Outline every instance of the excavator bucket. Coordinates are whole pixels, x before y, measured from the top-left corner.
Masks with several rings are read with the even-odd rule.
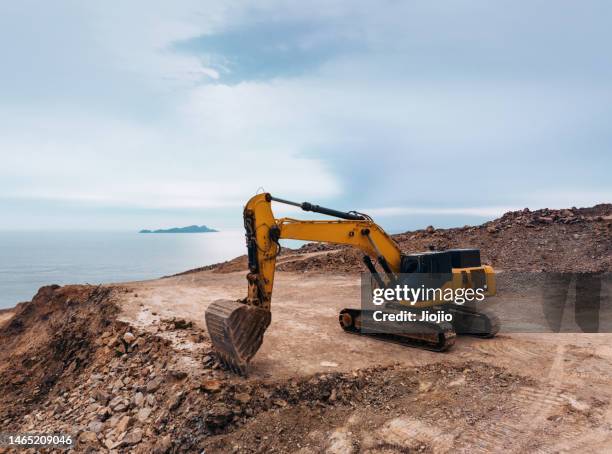
[[[271,321],[271,315],[270,311],[251,306],[240,302],[229,300],[220,300],[212,303],[205,312],[205,318],[208,332],[215,350],[223,363],[231,369],[240,374],[247,375],[249,362],[259,349],[263,341],[263,336]]]

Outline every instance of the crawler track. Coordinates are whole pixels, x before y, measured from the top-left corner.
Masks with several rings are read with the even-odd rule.
[[[468,335],[485,338],[492,338],[499,332],[501,325],[499,317],[490,310],[482,309],[477,310],[473,308],[451,304],[447,309],[453,316],[453,326],[458,335]]]
[[[393,330],[393,326],[386,323],[383,329],[378,332],[371,323],[364,329],[363,322],[365,317],[371,318],[372,311],[366,311],[358,309],[348,309],[344,308],[339,315],[339,321],[342,328],[348,333],[372,337],[382,340],[417,348],[425,349],[438,352],[446,351],[453,346],[455,342],[456,334],[451,324],[446,322],[437,323],[425,322],[416,322],[412,323],[411,332],[407,332],[398,325]]]

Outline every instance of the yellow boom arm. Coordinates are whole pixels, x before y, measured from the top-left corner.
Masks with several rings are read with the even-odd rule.
[[[398,245],[387,235],[385,231],[365,215],[335,212],[355,219],[306,221],[289,218],[274,218],[271,207],[272,197],[267,192],[255,196],[249,200],[244,209],[245,226],[247,233],[247,245],[249,253],[249,264],[247,304],[270,310],[276,261],[280,247],[278,243],[279,239],[291,239],[353,245],[360,249],[367,255],[387,264],[391,272],[399,273],[401,257]]]

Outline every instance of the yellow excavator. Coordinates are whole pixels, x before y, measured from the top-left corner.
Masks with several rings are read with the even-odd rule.
[[[373,287],[386,289],[396,285],[408,276],[434,276],[439,288],[482,289],[487,296],[494,295],[496,290],[495,277],[492,267],[480,264],[480,252],[476,249],[457,249],[442,251],[430,251],[419,254],[403,254],[394,240],[367,215],[355,211],[345,212],[323,207],[306,202],[298,203],[274,197],[268,193],[262,193],[250,198],[244,209],[244,222],[248,255],[248,292],[246,298],[237,301],[227,300],[214,301],[205,312],[206,324],[214,349],[224,364],[239,374],[246,375],[249,363],[263,342],[263,336],[271,321],[271,306],[276,260],[281,249],[279,240],[288,239],[349,245],[360,249],[364,253],[363,261],[370,273]],[[422,299],[409,305],[404,301],[385,304],[385,311],[398,314],[407,310],[414,312],[431,311],[442,308],[452,315],[452,322],[440,321],[423,321],[411,324],[412,330],[393,330],[386,324],[366,323],[372,320],[374,310],[347,308],[339,313],[340,326],[347,332],[371,336],[437,351],[444,351],[453,346],[456,334],[468,334],[484,337],[493,337],[499,331],[499,320],[492,312],[464,305],[445,302],[438,299]],[[272,202],[293,205],[304,210],[338,218],[333,220],[300,220],[289,218],[275,218],[271,209]],[[421,281],[413,279],[412,286],[418,286]]]

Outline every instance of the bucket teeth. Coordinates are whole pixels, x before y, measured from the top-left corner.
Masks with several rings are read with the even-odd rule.
[[[271,312],[235,301],[227,300],[220,300],[211,304],[206,311],[205,318],[208,332],[215,350],[222,363],[231,370],[241,375],[248,375],[248,363],[258,350],[263,342],[263,336],[271,321]]]

